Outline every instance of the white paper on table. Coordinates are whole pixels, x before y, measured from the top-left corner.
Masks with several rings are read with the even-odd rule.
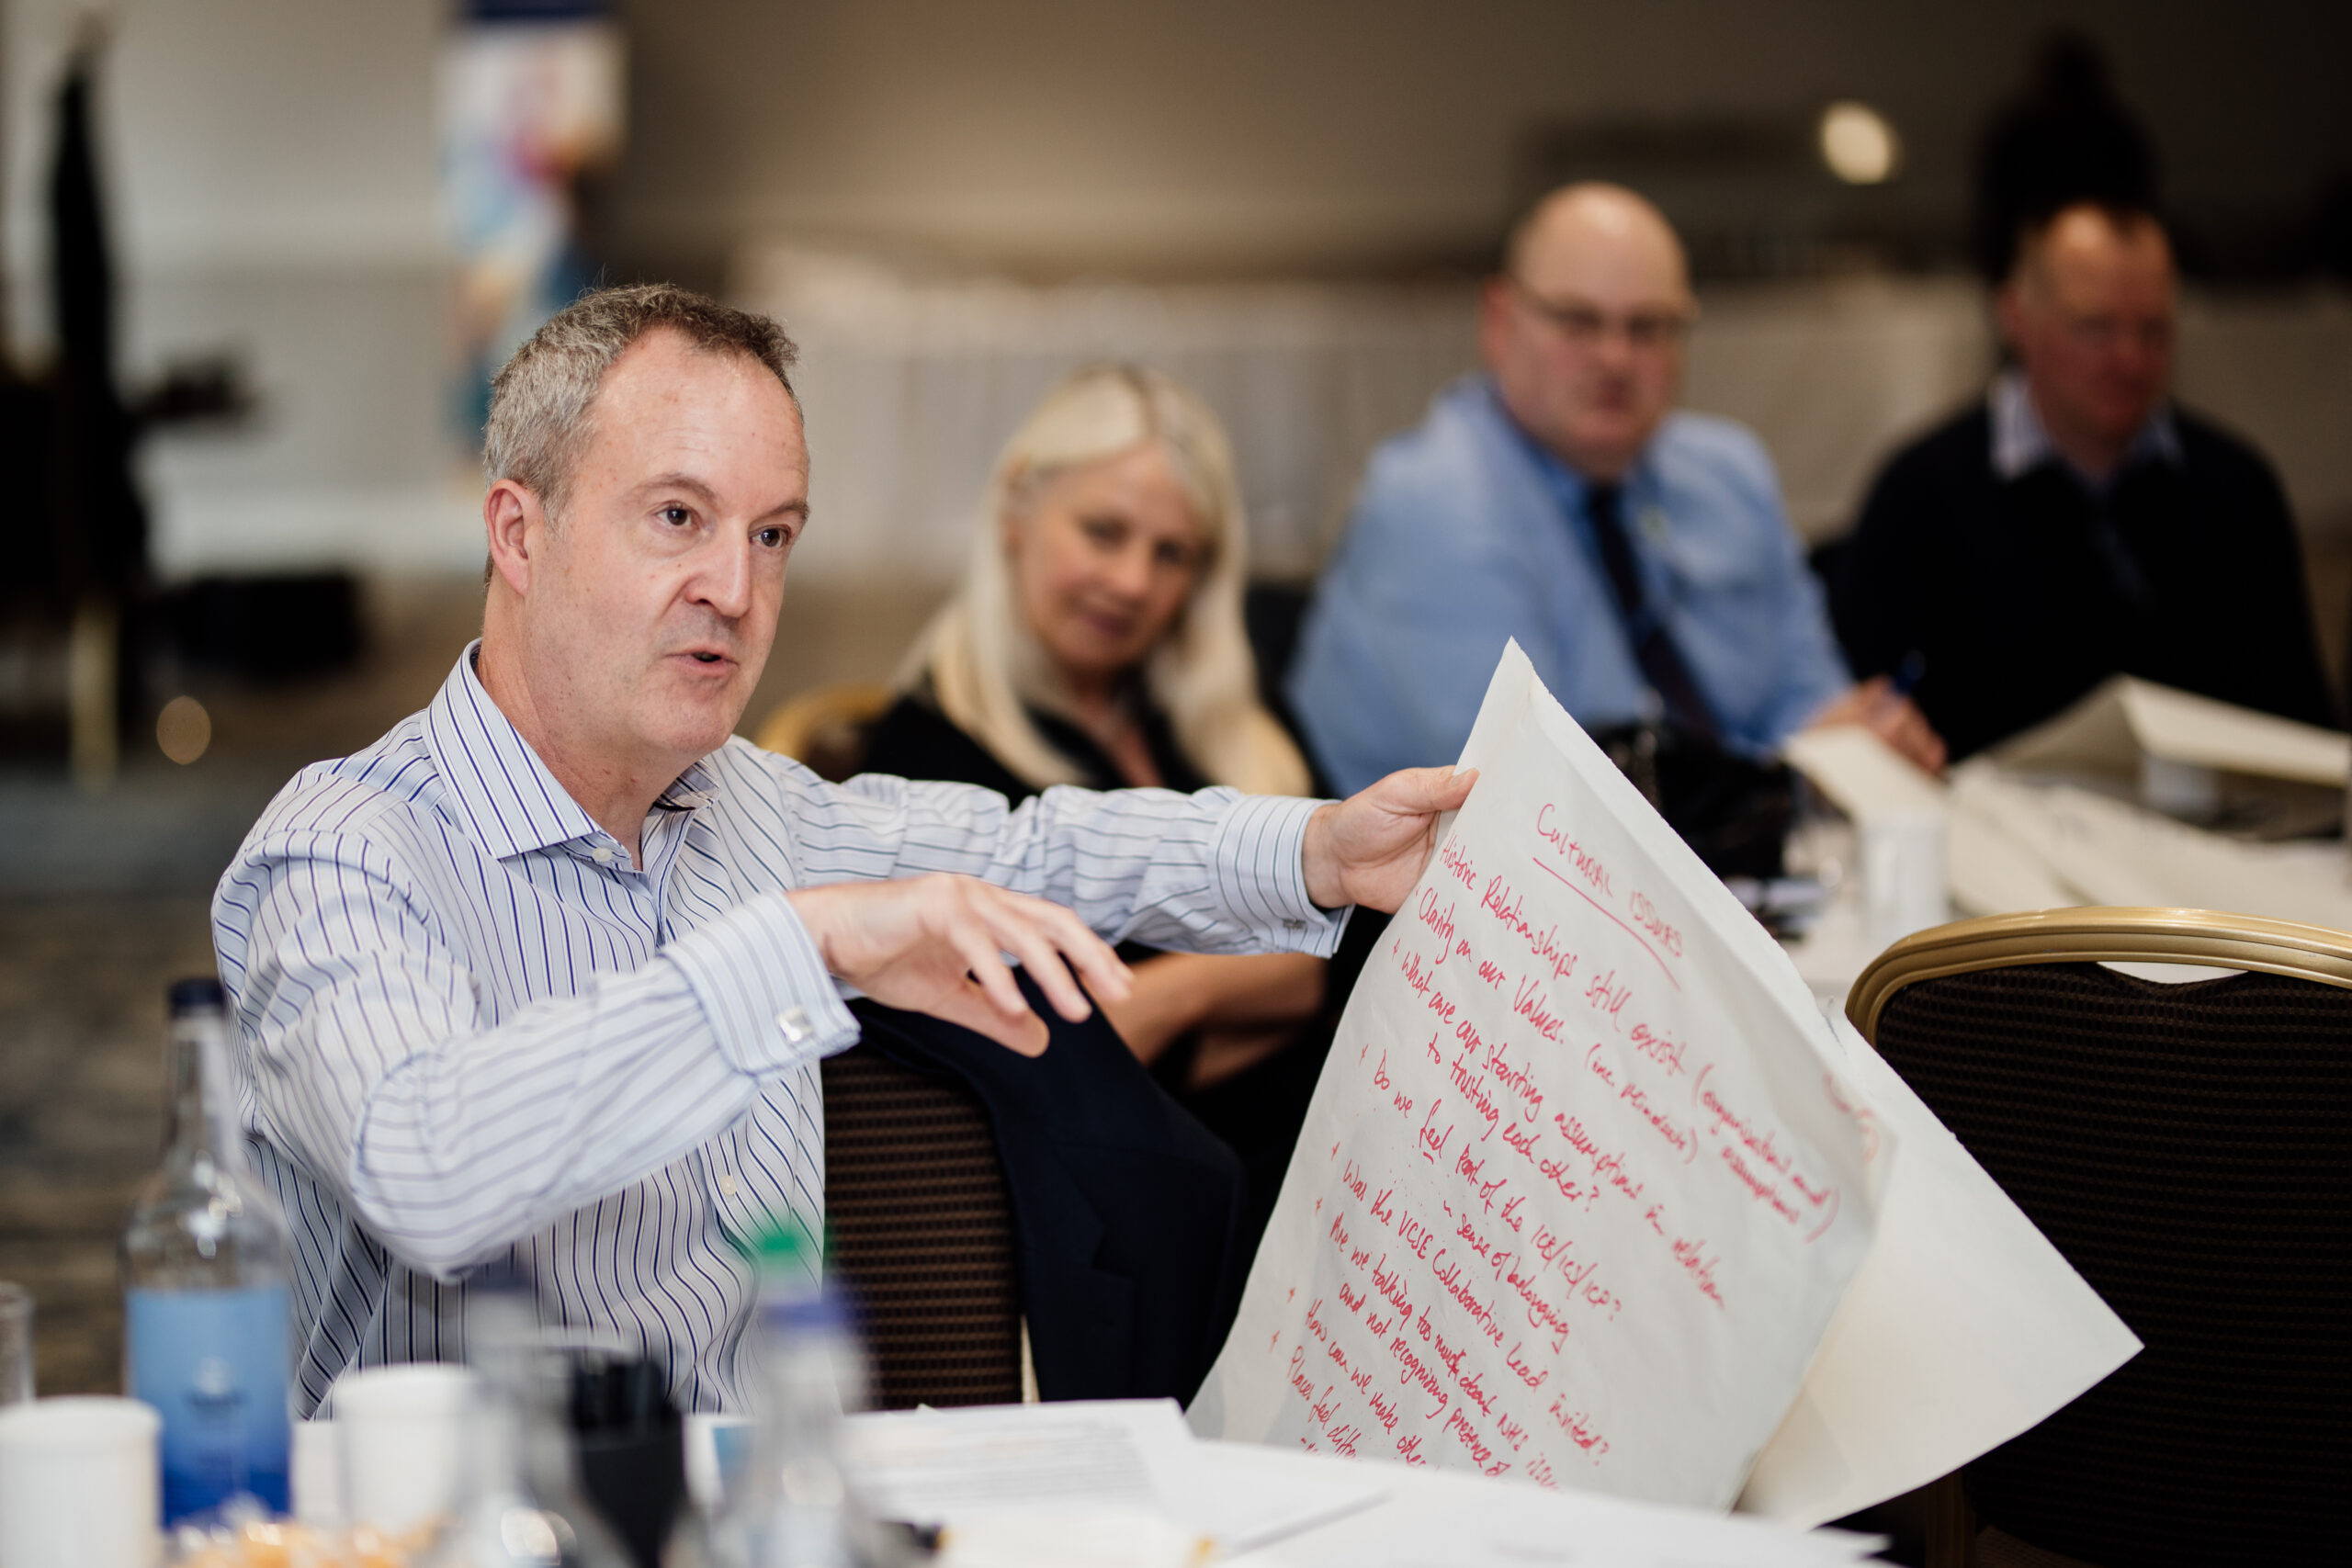
[[[1821,1530],[1802,1532],[1758,1518],[1627,1501],[1587,1492],[1550,1492],[1453,1472],[1410,1471],[1392,1462],[1341,1461],[1303,1453],[1260,1450],[1268,1474],[1283,1480],[1311,1476],[1337,1462],[1387,1482],[1394,1495],[1382,1505],[1234,1561],[1231,1568],[1537,1568],[1549,1563],[1582,1568],[1832,1568],[1864,1558],[1883,1543],[1879,1538]]]
[[[1893,749],[1870,729],[1859,725],[1838,725],[1799,731],[1782,745],[1783,759],[1842,810],[1858,821],[1880,816],[1943,816],[1947,807],[1945,785]]]
[[[2066,770],[2135,774],[2143,754],[2188,765],[2342,788],[2352,776],[2352,737],[2128,676],[2115,676],[2056,716],[1994,749],[1993,758],[2006,766],[2034,771]]]
[[[852,1416],[846,1424],[846,1451],[852,1478],[866,1506],[879,1517],[932,1526],[990,1509],[1025,1509],[1064,1502],[1148,1506],[1154,1503],[1153,1465],[1156,1456],[1191,1445],[1192,1436],[1173,1401],[1102,1401],[874,1413]]]
[[[1028,1519],[1102,1520],[1114,1511],[1159,1518],[1229,1555],[1245,1551],[1378,1502],[1386,1490],[1370,1472],[1324,1471],[1271,1478],[1261,1456],[1196,1442],[1173,1400],[1134,1400],[918,1410],[856,1416],[848,1424],[851,1471],[865,1503],[879,1516],[929,1525],[956,1525],[1011,1515]]]
[[[1482,775],[1351,996],[1248,1285],[1238,1322],[1190,1415],[1202,1435],[1412,1461],[1701,1506],[1727,1507],[1794,1395],[1872,1235],[1876,1183],[1894,1154],[1893,1138],[1866,1127],[1835,1067],[1840,1055],[1811,994],[1775,943],[1552,699],[1514,642],[1499,664],[1463,759]]]
[[[1878,1119],[1902,1140],[1904,1154],[1882,1200],[1878,1236],[1791,1411],[1750,1475],[1738,1506],[1802,1527],[1834,1519],[1933,1481],[2045,1419],[2137,1354],[2142,1343],[1843,1017],[1835,1020],[1849,1073]]]

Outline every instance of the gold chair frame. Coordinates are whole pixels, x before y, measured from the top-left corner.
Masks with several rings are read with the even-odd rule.
[[[1877,1021],[1894,992],[1918,981],[1973,971],[2026,964],[2086,962],[2166,963],[2261,971],[2352,989],[2352,933],[2266,917],[2188,908],[2083,907],[1987,917],[1935,927],[1899,940],[1869,964],[1849,990],[1845,1011],[1859,1032],[1874,1044]]]

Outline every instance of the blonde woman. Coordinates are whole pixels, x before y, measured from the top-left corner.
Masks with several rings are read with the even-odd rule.
[[[1260,701],[1242,616],[1247,535],[1228,443],[1216,417],[1196,395],[1159,373],[1123,365],[1081,369],[1049,392],[1013,434],[996,466],[963,585],[921,636],[899,675],[904,695],[871,730],[864,766],[872,772],[981,784],[1018,801],[1055,784],[1195,788],[1222,784],[1256,793],[1308,794],[1310,774],[1298,749]],[[1324,998],[1325,961],[1298,955],[1227,956],[1129,953],[1137,974],[1132,998],[1105,1010],[1132,1050],[1172,1089],[1187,1099],[1277,1054],[1318,1013]]]

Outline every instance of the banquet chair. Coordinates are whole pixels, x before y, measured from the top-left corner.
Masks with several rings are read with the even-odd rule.
[[[2341,1561],[2345,1482],[2352,1473],[2352,1352],[2343,1304],[2352,1294],[2352,933],[2262,918],[2188,909],[2089,908],[1966,920],[1906,936],[1873,961],[1849,993],[1849,1018],[2146,1346],[2138,1357],[2047,1420],[1929,1489],[1927,1551],[1930,1565]],[[2168,984],[2105,966],[2115,964],[2208,966],[2237,973]]]
[[[963,1086],[900,1066],[863,1044],[827,1058],[820,1065],[826,1156],[827,1265],[849,1280],[870,1366],[872,1404],[879,1409],[1020,1402],[1028,1382],[1009,1201],[992,1125],[978,1100]]]
[[[866,733],[897,699],[891,687],[873,682],[851,682],[821,686],[781,704],[763,719],[752,739],[759,747],[791,757],[829,781],[842,783],[860,771],[866,747]]]

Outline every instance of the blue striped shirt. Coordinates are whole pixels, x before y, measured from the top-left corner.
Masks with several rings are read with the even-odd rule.
[[[742,1247],[773,1214],[821,1223],[824,1149],[816,1060],[855,1041],[857,1026],[784,892],[832,882],[956,872],[1067,905],[1105,938],[1196,952],[1331,951],[1341,921],[1307,898],[1300,853],[1311,802],[1204,792],[1053,790],[1014,810],[990,791],[875,775],[838,786],[737,738],[680,775],[646,818],[642,869],[567,794],[479,683],[469,649],[431,705],[358,754],[303,770],[266,809],[219,886],[212,910],[219,966],[237,1020],[239,1091],[255,1165],[278,1195],[294,1236],[300,1407],[308,1416],[345,1367],[462,1357],[466,1275],[501,1262],[534,1283],[544,1316],[662,1361],[683,1408],[719,1410],[737,1401],[734,1363],[754,1283]]]

